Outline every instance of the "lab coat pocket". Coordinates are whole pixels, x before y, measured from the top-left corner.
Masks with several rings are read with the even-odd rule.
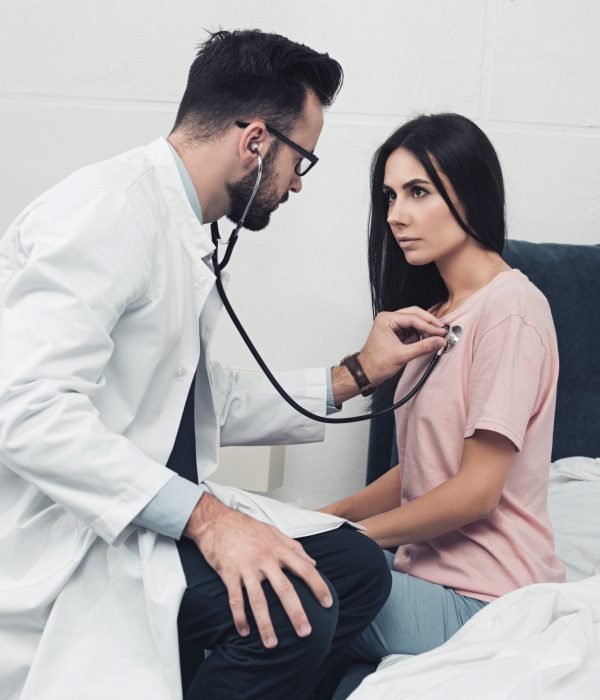
[[[66,578],[79,556],[79,544],[82,534],[77,518],[59,505],[53,502],[31,486],[27,494],[19,500],[12,501],[18,504],[19,513],[16,506],[6,511],[0,522],[0,592],[16,591],[34,587],[59,574],[64,570]]]

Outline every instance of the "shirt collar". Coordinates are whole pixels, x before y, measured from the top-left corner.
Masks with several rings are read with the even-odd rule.
[[[196,216],[202,225],[202,214],[200,202],[196,191],[188,171],[183,161],[171,143],[167,139],[167,142],[172,153],[174,159],[183,185],[190,204]]]

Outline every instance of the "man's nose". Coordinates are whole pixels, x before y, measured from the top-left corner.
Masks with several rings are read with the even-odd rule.
[[[299,193],[301,190],[303,185],[302,184],[302,178],[296,174],[295,174],[293,178],[290,183],[289,190],[295,193]]]

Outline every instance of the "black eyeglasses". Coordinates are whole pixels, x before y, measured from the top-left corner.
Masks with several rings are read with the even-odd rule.
[[[267,131],[292,148],[303,157],[299,160],[295,167],[296,174],[301,177],[307,174],[311,169],[317,163],[319,159],[315,154],[308,151],[291,140],[275,129],[266,124],[265,125]],[[240,128],[246,128],[250,124],[246,122],[236,121],[235,124]]]

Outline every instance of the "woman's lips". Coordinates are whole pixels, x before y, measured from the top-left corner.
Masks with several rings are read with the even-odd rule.
[[[418,241],[420,239],[414,238],[402,237],[404,238],[398,238],[397,240],[401,248],[405,248],[409,247]]]

